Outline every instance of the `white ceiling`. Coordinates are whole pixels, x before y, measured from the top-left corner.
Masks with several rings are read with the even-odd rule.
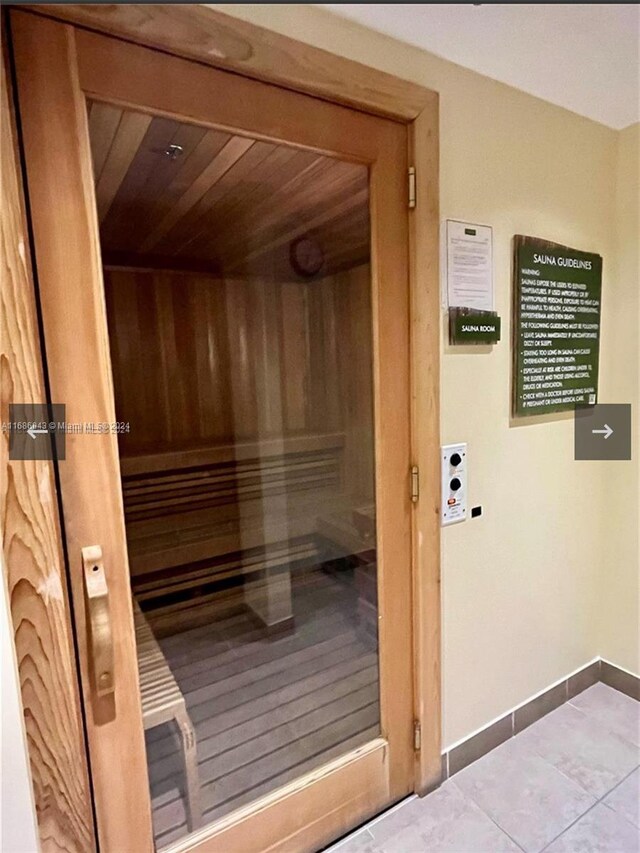
[[[614,128],[621,129],[640,120],[640,5],[624,4],[485,4],[477,6],[470,4],[323,4],[325,8],[367,26]]]

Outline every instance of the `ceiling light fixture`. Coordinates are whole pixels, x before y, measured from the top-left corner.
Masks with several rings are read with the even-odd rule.
[[[168,156],[171,161],[175,160],[182,155],[184,150],[183,147],[177,144],[170,144],[167,148],[164,153]]]

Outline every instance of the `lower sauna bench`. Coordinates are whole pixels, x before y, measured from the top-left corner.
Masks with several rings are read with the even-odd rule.
[[[138,604],[134,599],[133,608],[142,708],[143,726],[145,731],[170,722],[175,721],[179,731],[182,746],[185,788],[185,797],[188,827],[191,832],[201,826],[202,820],[195,731],[187,711],[184,697],[173,675],[165,657]]]

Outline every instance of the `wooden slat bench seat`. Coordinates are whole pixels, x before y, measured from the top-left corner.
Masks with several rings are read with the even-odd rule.
[[[194,729],[188,714],[184,697],[160,647],[138,604],[134,599],[133,605],[143,724],[145,731],[165,723],[175,722],[179,730],[183,754],[186,810],[189,830],[193,831],[201,826],[202,818],[200,799],[200,785],[198,773],[196,740]]]
[[[344,441],[341,433],[325,435],[297,437],[293,440],[244,444],[134,457],[123,457],[121,461],[124,505],[131,572],[134,579],[147,573],[299,538],[315,531],[317,518],[333,506],[341,493],[341,453]]]
[[[171,573],[160,577],[152,575],[140,578],[136,585],[136,598],[141,602],[148,601],[178,593],[201,589],[213,580],[221,581],[240,575],[245,576],[268,569],[275,568],[289,562],[313,561],[317,556],[318,551],[315,541],[306,539],[277,543],[267,549],[259,548],[243,552],[225,555],[215,560],[208,560],[190,565],[178,573]]]
[[[298,540],[316,533],[318,516],[342,506],[344,499],[333,490],[312,492],[311,488],[307,494],[302,493],[293,499],[275,501],[255,499],[250,505],[226,505],[205,511],[177,513],[171,516],[140,522],[127,518],[127,526],[129,557],[132,576],[136,581],[152,573],[201,561]]]
[[[342,453],[345,439],[341,432],[275,440],[125,457],[121,459],[123,494],[133,592],[151,605],[153,598],[161,608],[170,596],[198,594],[199,588],[234,577],[242,580],[246,603],[268,628],[291,626],[290,584],[284,574],[290,564],[312,557],[318,517],[342,505]]]

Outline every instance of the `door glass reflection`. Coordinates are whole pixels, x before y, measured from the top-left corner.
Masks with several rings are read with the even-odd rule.
[[[268,793],[377,736],[380,732],[377,639],[377,598],[368,168],[288,146],[90,102],[88,106],[117,416],[130,430],[120,436],[121,469],[143,713],[156,843],[160,848]]]

